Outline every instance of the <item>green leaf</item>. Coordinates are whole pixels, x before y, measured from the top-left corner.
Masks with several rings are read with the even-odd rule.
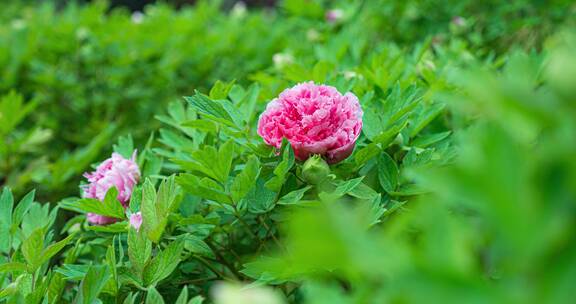
[[[191,194],[209,200],[215,201],[221,203],[228,204],[232,204],[232,201],[228,195],[223,191],[222,187],[213,181],[207,178],[201,179],[194,175],[190,174],[180,174],[176,179],[177,183],[186,191]]]
[[[128,256],[133,268],[137,270],[141,274],[146,264],[149,260],[151,256],[152,250],[152,245],[150,241],[144,235],[143,231],[137,232],[135,229],[131,228],[128,233]]]
[[[187,286],[184,286],[180,294],[175,303],[176,304],[187,304],[188,294],[188,290]]]
[[[366,146],[360,149],[354,154],[355,162],[357,166],[361,166],[363,165],[371,159],[376,156],[381,152],[381,150],[376,143],[371,143]]]
[[[264,213],[270,211],[274,206],[275,201],[276,197],[276,192],[272,191],[266,187],[263,179],[259,178],[255,183],[255,186],[250,190],[242,201],[242,204],[246,205],[251,212],[256,213]]]
[[[232,198],[235,203],[238,203],[241,199],[245,197],[246,195],[254,185],[254,182],[258,177],[260,173],[260,164],[259,159],[255,156],[251,155],[248,160],[244,168],[234,179],[232,184],[230,188]]]
[[[212,164],[215,168],[218,175],[218,180],[225,184],[227,180],[231,169],[234,153],[234,143],[231,139],[221,146],[218,152],[218,161],[214,164],[213,162]]]
[[[275,192],[279,192],[286,179],[287,174],[293,166],[295,162],[295,158],[294,153],[291,146],[286,139],[283,139],[282,150],[282,159],[274,170],[275,176],[266,183],[266,187],[271,190]]]
[[[11,237],[10,230],[12,223],[13,197],[11,192],[9,188],[5,187],[2,192],[0,199],[0,252],[4,252],[6,253],[10,250],[11,244]]]
[[[299,202],[307,191],[313,187],[311,186],[306,186],[304,188],[292,191],[288,193],[278,200],[278,204],[286,205],[295,204]]]
[[[126,232],[129,224],[126,222],[118,222],[103,226],[95,225],[91,225],[86,227],[87,231],[92,231],[106,233],[121,233]]]
[[[195,119],[197,120],[191,120],[183,122],[181,125],[185,127],[188,127],[208,133],[215,133],[218,131],[218,127],[217,123],[207,120],[199,119]]]
[[[422,148],[424,148],[443,140],[444,139],[448,137],[452,132],[451,131],[447,131],[445,132],[437,133],[424,135],[416,137],[412,142],[412,146]]]
[[[418,116],[414,118],[410,125],[409,130],[409,135],[411,138],[415,136],[435,118],[444,110],[446,104],[440,103],[436,103],[425,107],[418,113]]]
[[[253,83],[248,89],[246,93],[242,99],[239,103],[240,109],[242,112],[246,122],[251,122],[257,113],[256,108],[257,103],[260,92],[260,87],[257,83]]]
[[[25,302],[28,304],[40,304],[45,297],[48,289],[52,272],[50,271],[43,277],[37,277],[34,282],[34,277],[30,274],[30,288],[29,293],[25,297]]]
[[[385,214],[386,210],[381,202],[381,195],[378,195],[374,197],[374,198],[371,202],[369,213],[370,218],[369,219],[369,226],[372,226],[377,224],[381,222],[381,217]]]
[[[33,284],[34,279],[32,275],[33,274],[26,273],[19,275],[18,285],[19,293],[25,297],[31,293],[33,288]]]
[[[45,248],[44,249],[45,228],[38,228],[32,232],[32,233],[23,243],[21,247],[21,251],[28,264],[28,269],[31,273],[33,272],[54,256],[67,245],[74,236],[75,235],[70,235],[66,238]]]
[[[175,209],[177,203],[177,199],[179,194],[179,189],[175,182],[174,176],[170,176],[170,177],[166,179],[160,184],[156,197],[156,207],[158,215],[162,217],[166,217],[169,213]]]
[[[383,216],[387,216],[393,213],[398,210],[404,205],[406,204],[406,201],[390,201],[390,202],[387,206],[387,208],[383,214]]]
[[[412,167],[422,166],[428,164],[429,164],[432,159],[434,151],[433,149],[428,149],[418,152],[415,151],[418,149],[412,148],[406,155],[403,160],[402,165],[403,168]]]
[[[401,124],[393,126],[373,138],[373,142],[376,143],[380,144],[380,146],[384,149],[388,147],[405,127],[408,124],[407,123]]]
[[[56,243],[50,245],[43,250],[40,256],[37,260],[35,266],[39,267],[41,266],[51,258],[53,257],[59,252],[74,238],[74,234],[70,235],[64,239]]]
[[[35,190],[32,190],[32,191],[25,195],[20,201],[14,210],[13,214],[12,223],[12,231],[16,231],[15,230],[21,223],[24,217],[25,213],[29,210],[32,205],[33,201],[34,203]]]
[[[227,100],[213,100],[197,91],[194,96],[184,97],[187,102],[199,113],[208,119],[216,121],[237,129],[241,129],[239,126],[240,118],[239,114]]]
[[[378,158],[378,177],[380,184],[385,191],[389,193],[395,191],[398,185],[399,179],[399,171],[396,163],[387,153],[383,152]]]
[[[90,266],[90,267],[86,275],[80,284],[79,291],[76,297],[74,302],[80,304],[93,304],[93,302],[97,300],[98,296],[101,292],[109,278],[110,274],[108,267],[104,265],[105,266]]]
[[[374,190],[370,187],[363,183],[360,183],[355,187],[347,192],[347,194],[360,199],[374,199],[374,197],[379,196],[379,193]]]
[[[39,228],[34,230],[30,236],[22,243],[21,250],[22,254],[27,262],[30,270],[35,272],[36,268],[35,267],[44,247],[45,232],[44,228]]]
[[[182,241],[173,241],[167,248],[162,251],[148,263],[145,267],[143,274],[143,281],[146,286],[153,286],[163,279],[169,276],[179,264],[181,260],[181,255],[184,246]]]
[[[149,150],[145,150],[145,160],[142,172],[142,176],[147,177],[160,174],[161,171],[164,163],[164,158],[161,156],[156,154]]]
[[[112,187],[107,192],[103,202],[96,199],[89,198],[85,198],[78,200],[64,200],[59,203],[59,206],[65,209],[83,213],[93,213],[113,218],[124,219],[125,215],[124,208],[117,198],[118,194],[118,190],[114,187]]]
[[[5,95],[0,98],[0,135],[10,134],[10,132],[30,113],[31,113],[38,104],[38,102],[34,101],[24,104],[23,97],[19,94],[11,90],[9,93]]]
[[[42,205],[38,203],[32,203],[32,206],[30,207],[28,212],[24,214],[24,218],[20,226],[23,233],[22,239],[27,237],[35,230],[42,227],[47,228],[52,224],[52,215],[57,208],[53,209],[50,213],[49,204]]]
[[[124,158],[129,159],[131,158],[135,150],[134,149],[134,145],[132,137],[130,133],[129,135],[119,137],[118,142],[118,144],[113,145],[113,148],[114,152],[118,153],[124,157]]]
[[[165,303],[163,298],[154,287],[149,287],[151,288],[148,288],[145,304],[163,304]]]
[[[141,210],[143,219],[143,223],[142,227],[149,239],[156,243],[159,241],[162,234],[167,223],[169,213],[178,205],[179,191],[175,183],[174,176],[171,176],[160,184],[158,193],[155,192],[154,186],[148,178],[144,183],[142,193]]]
[[[193,146],[193,141],[187,137],[178,132],[173,131],[168,129],[160,129],[160,136],[159,141],[167,146],[171,147],[175,150],[184,150],[188,147]]]
[[[203,240],[197,236],[191,234],[187,234],[184,240],[184,248],[192,253],[211,258],[215,257],[214,253],[210,247]]]
[[[133,189],[129,203],[130,212],[135,213],[141,210],[142,193],[142,188],[143,187],[137,186]]]
[[[312,70],[312,80],[316,82],[317,83],[325,83],[327,78],[330,73],[334,68],[333,64],[324,61],[320,61],[315,64]]]
[[[7,272],[19,272],[26,271],[26,264],[17,262],[12,262],[8,263],[0,264],[0,273]]]
[[[336,189],[334,191],[335,194],[339,196],[350,193],[352,191],[359,185],[360,185],[364,177],[360,177],[345,181],[344,181],[338,184]]]
[[[406,185],[402,185],[399,189],[395,191],[390,193],[391,195],[398,196],[410,196],[419,195],[430,192],[428,189],[425,189],[420,186],[416,184],[404,184]]]
[[[196,296],[189,301],[188,304],[202,304],[204,301],[204,297],[203,297],[199,295],[197,296]]]
[[[139,293],[133,294],[134,293],[129,293],[127,297],[124,300],[123,304],[134,304],[136,303],[137,295]]]
[[[73,280],[71,281],[77,280],[79,281],[83,279],[89,270],[91,266],[92,265],[81,265],[69,264],[65,264],[60,267],[58,267],[55,271],[60,274],[63,275],[64,279],[69,280]]]
[[[111,271],[111,276],[106,284],[105,289],[106,292],[114,296],[117,295],[119,287],[118,280],[118,275],[116,258],[115,249],[115,237],[112,242],[112,245],[108,247],[106,254],[106,263]]]
[[[160,218],[159,218],[156,207],[156,191],[153,184],[150,179],[146,179],[142,187],[142,191],[141,212],[143,220],[142,229],[148,236],[152,241],[151,234],[155,239],[159,238],[156,231],[159,227],[163,227],[165,224],[165,220]]]
[[[219,80],[217,80],[215,84],[213,86],[210,91],[209,96],[212,99],[226,99],[231,89],[235,82],[235,80],[226,83]]]
[[[229,140],[221,146],[219,150],[212,146],[205,146],[203,149],[194,151],[191,156],[192,156],[192,160],[184,160],[174,159],[174,162],[188,170],[200,172],[224,184],[227,182],[232,163],[234,151],[234,144],[232,140]]]

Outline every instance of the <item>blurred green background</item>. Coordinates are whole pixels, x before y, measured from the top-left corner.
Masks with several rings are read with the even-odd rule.
[[[359,95],[365,111],[363,136],[351,161],[334,170],[340,176],[360,175],[380,188],[378,162],[371,150],[388,152],[398,185],[418,185],[418,189],[400,189],[392,196],[377,188],[390,202],[385,211],[351,208],[351,197],[325,197],[330,203],[318,208],[298,210],[280,228],[290,254],[279,252],[246,264],[245,274],[261,283],[279,286],[291,301],[315,303],[574,303],[576,276],[576,4],[572,1],[445,1],[433,0],[405,1],[375,0],[351,1],[287,0],[243,5],[229,1],[161,2],[146,6],[141,11],[103,1],[2,1],[0,8],[0,185],[11,187],[18,197],[31,188],[37,188],[38,201],[55,202],[68,195],[77,195],[81,173],[108,155],[119,136],[131,134],[139,147],[150,141],[156,155],[167,159],[185,153],[189,138],[165,125],[181,126],[179,102],[196,90],[208,93],[217,81],[234,82],[244,88],[257,82],[260,106],[294,83],[308,80],[323,81]],[[390,121],[410,115],[400,130]],[[164,172],[174,172],[178,167],[166,161]],[[295,282],[304,282],[302,290],[292,293]],[[326,16],[333,9],[340,17],[330,21]]]

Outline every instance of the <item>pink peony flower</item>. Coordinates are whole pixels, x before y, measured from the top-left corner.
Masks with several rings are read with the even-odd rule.
[[[141,225],[142,225],[142,217],[141,212],[139,212],[131,214],[130,219],[130,225],[137,230],[139,230]]]
[[[140,178],[140,171],[138,166],[135,161],[136,155],[136,150],[130,159],[126,159],[117,153],[113,153],[111,157],[100,164],[94,172],[84,174],[90,184],[82,186],[83,194],[83,198],[91,198],[103,201],[107,192],[110,188],[114,187],[118,190],[118,194],[117,198],[124,207],[127,207],[134,187],[138,182]],[[88,213],[87,218],[89,222],[100,225],[110,224],[116,221],[115,219],[95,214]]]
[[[322,155],[328,163],[336,163],[346,158],[351,154],[362,127],[362,111],[356,96],[351,93],[340,94],[335,87],[324,85],[317,85],[312,82],[299,84],[282,92],[279,97],[271,101],[260,117],[258,125],[258,133],[268,145],[280,148],[282,143],[282,139],[286,138],[290,143],[295,153],[296,159],[305,160],[313,154]]]

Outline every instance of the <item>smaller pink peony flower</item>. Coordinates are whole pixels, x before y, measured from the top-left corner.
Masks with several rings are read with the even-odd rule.
[[[324,85],[317,85],[312,82],[299,84],[282,92],[279,97],[271,101],[260,117],[258,125],[258,133],[268,145],[280,148],[284,137],[290,142],[296,157],[300,160],[305,160],[314,154],[322,155],[328,163],[336,163],[346,158],[351,154],[362,127],[362,111],[357,97],[353,93],[340,94],[335,87]]]
[[[107,192],[110,188],[114,187],[118,190],[118,194],[117,198],[123,207],[127,207],[134,187],[138,182],[140,178],[140,169],[135,161],[136,157],[136,152],[135,150],[131,158],[127,159],[117,153],[113,153],[111,157],[100,164],[94,172],[84,174],[84,177],[88,179],[89,184],[82,186],[83,194],[83,198],[91,198],[103,201]],[[87,218],[90,223],[101,225],[113,223],[116,219],[90,213],[88,213]]]
[[[139,212],[131,214],[129,221],[130,221],[130,225],[137,230],[139,230],[142,224],[142,217],[141,212]]]

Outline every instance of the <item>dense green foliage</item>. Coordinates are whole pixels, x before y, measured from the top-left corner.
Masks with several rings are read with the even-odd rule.
[[[108,11],[105,3],[66,6],[7,4],[0,14],[0,183],[6,186],[0,197],[0,301],[11,303],[292,303],[401,303],[442,302],[569,303],[576,278],[576,159],[576,42],[574,4],[569,1],[536,2],[462,1],[321,1],[285,0],[275,10],[221,10],[217,2],[205,1],[178,11],[163,5],[150,6],[142,17],[120,9]],[[286,87],[310,80],[353,92],[362,101],[364,127],[353,154],[343,162],[314,172],[314,165],[297,161],[289,144],[275,152],[255,133],[259,112]],[[130,227],[112,189],[102,205],[77,198],[82,173],[115,151],[127,157],[136,149],[143,178],[130,199],[129,213],[142,211],[143,224],[139,232]],[[86,224],[86,211],[118,218],[118,222],[104,227]],[[332,22],[324,20],[327,9],[342,9],[342,19]],[[216,285],[220,281],[250,284],[250,288]]]

